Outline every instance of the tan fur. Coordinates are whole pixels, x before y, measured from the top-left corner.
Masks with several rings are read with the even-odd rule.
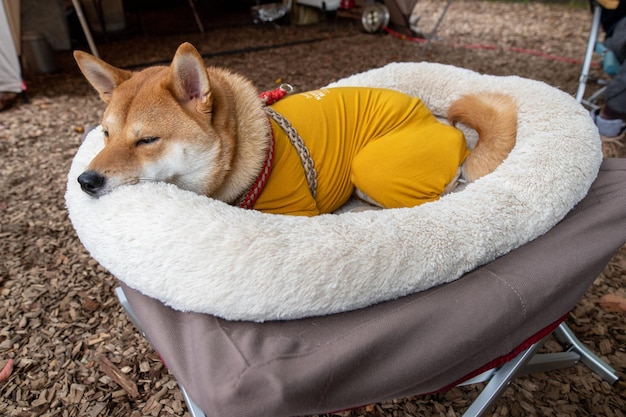
[[[185,42],[178,49],[170,66],[151,67],[139,72],[132,72],[116,68],[87,53],[76,51],[74,56],[82,72],[107,104],[102,120],[106,145],[78,178],[84,190],[96,198],[118,186],[146,181],[165,181],[194,192],[232,203],[250,188],[262,168],[267,149],[270,126],[261,102],[252,83],[240,76],[223,69],[204,66],[201,56],[191,44]],[[487,93],[464,96],[450,106],[448,118],[451,123],[463,123],[479,132],[479,143],[464,164],[465,178],[472,181],[494,170],[507,156],[515,143],[517,124],[517,109],[511,97],[502,94]]]
[[[462,123],[478,132],[479,140],[476,146],[462,166],[463,176],[467,181],[471,182],[495,170],[508,155],[515,145],[517,132],[517,106],[511,97],[500,93],[482,93],[478,95],[465,95],[453,103],[448,110],[448,121],[452,124]]]

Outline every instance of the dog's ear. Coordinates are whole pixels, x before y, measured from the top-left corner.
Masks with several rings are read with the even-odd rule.
[[[178,49],[173,59],[171,66],[171,81],[174,93],[181,102],[186,103],[191,101],[195,101],[197,110],[202,113],[210,113],[212,110],[212,105],[211,90],[206,68],[200,55],[196,49],[189,43],[183,43]]]
[[[130,71],[119,69],[103,61],[88,53],[80,51],[74,51],[74,57],[82,73],[90,83],[98,92],[103,101],[108,104],[114,89],[126,80],[130,78],[132,74]]]

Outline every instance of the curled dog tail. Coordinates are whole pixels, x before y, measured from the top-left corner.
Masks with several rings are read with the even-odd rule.
[[[475,148],[470,154],[463,165],[463,177],[470,182],[494,171],[508,155],[515,145],[517,133],[517,106],[512,97],[504,94],[487,92],[462,96],[449,107],[447,121],[453,125],[460,122],[473,129],[478,133],[478,141]]]

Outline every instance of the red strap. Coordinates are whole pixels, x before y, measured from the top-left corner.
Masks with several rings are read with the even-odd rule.
[[[242,199],[239,204],[239,207],[246,209],[251,209],[260,195],[266,184],[273,166],[274,156],[274,137],[272,127],[268,117],[269,130],[268,139],[268,147],[264,164],[259,176],[251,188]],[[274,90],[260,93],[259,97],[266,106],[274,103],[293,91],[293,87],[288,84],[282,84]]]
[[[286,95],[292,93],[294,89],[291,85],[287,84],[282,84],[275,89],[271,91],[267,91],[263,92],[259,95],[261,99],[265,105],[270,105],[281,99]]]
[[[273,130],[271,126],[271,123],[268,118],[269,129],[268,142],[268,146],[265,161],[262,169],[257,179],[249,191],[243,198],[239,204],[239,208],[252,209],[253,206],[263,190],[266,184],[273,167],[274,155],[274,139]]]
[[[267,105],[270,105],[284,97],[286,95],[286,91],[282,90],[279,87],[272,91],[261,92],[260,96],[261,100]]]

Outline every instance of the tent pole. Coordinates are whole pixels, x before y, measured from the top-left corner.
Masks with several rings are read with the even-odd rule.
[[[83,13],[82,8],[79,0],[72,0],[72,3],[76,12],[82,28],[90,48],[92,54],[98,58],[100,58],[87,21]]]
[[[451,0],[447,0],[447,2],[433,29],[429,35],[426,42],[423,46],[418,56],[418,59],[422,59],[428,47],[434,38],[438,29],[444,18],[451,4]]]

